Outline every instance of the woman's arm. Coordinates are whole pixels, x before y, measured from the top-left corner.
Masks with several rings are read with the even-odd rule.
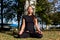
[[[23,21],[21,29],[19,33],[21,36],[23,32],[24,32],[25,26],[25,19],[21,20]]]
[[[39,27],[37,20],[37,18],[35,18],[35,26],[38,32],[42,34],[42,32]]]

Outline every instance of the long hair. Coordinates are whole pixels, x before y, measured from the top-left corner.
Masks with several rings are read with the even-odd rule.
[[[35,18],[36,18],[34,14],[32,12],[32,18],[35,24]],[[32,9],[33,11],[33,9],[31,5],[29,5],[27,9],[28,10],[30,6]]]

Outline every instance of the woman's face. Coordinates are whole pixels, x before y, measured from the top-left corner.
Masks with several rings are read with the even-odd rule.
[[[31,14],[33,13],[33,11],[32,7],[29,7],[28,9],[28,13]]]

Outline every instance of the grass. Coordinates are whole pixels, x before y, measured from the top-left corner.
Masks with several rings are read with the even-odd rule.
[[[43,37],[41,38],[14,38],[11,32],[0,32],[0,40],[60,40],[60,32],[58,31],[43,31]]]

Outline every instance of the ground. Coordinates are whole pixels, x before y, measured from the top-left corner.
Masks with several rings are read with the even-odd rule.
[[[0,32],[0,40],[60,40],[60,32],[58,31],[43,31],[43,37],[41,38],[14,38],[11,32]]]

